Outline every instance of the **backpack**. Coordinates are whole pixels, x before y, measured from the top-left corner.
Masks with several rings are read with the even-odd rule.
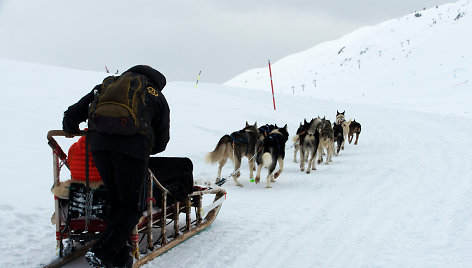
[[[96,92],[89,110],[89,126],[92,130],[103,133],[112,134],[125,135],[144,134],[148,133],[148,123],[144,121],[145,97],[148,88],[146,79],[143,75],[127,72],[118,77],[114,76],[110,76],[105,78],[100,88]]]

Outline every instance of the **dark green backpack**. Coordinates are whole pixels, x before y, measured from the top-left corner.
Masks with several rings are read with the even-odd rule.
[[[144,76],[132,73],[125,73],[119,77],[111,76],[104,79],[100,89],[96,93],[89,110],[89,128],[95,131],[109,134],[132,135],[139,133],[146,134],[148,127],[148,123],[144,121],[143,112],[146,104],[145,99],[147,88],[147,82]]]

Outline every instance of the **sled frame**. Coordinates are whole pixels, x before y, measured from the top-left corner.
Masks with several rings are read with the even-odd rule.
[[[207,189],[195,191],[187,196],[184,202],[175,201],[171,206],[167,206],[167,197],[170,193],[158,180],[154,174],[149,169],[149,175],[147,179],[148,189],[146,199],[147,205],[146,215],[143,216],[146,221],[144,225],[136,225],[133,232],[130,236],[134,254],[134,268],[139,267],[145,264],[205,229],[213,223],[218,214],[223,202],[226,198],[226,191],[221,188]],[[60,172],[63,165],[69,168],[67,161],[67,156],[54,138],[56,136],[62,136],[68,138],[72,138],[76,136],[83,136],[87,133],[84,130],[77,134],[72,135],[61,130],[52,130],[47,133],[48,144],[52,148],[53,156],[53,187],[60,184]],[[84,255],[93,245],[94,241],[84,243],[78,246],[68,254],[62,258],[58,257],[48,264],[43,266],[49,268],[60,267],[73,260]],[[58,197],[54,195],[55,209],[56,217],[55,217],[57,246],[57,250],[62,246],[62,242],[59,238],[63,224],[60,214],[62,209]],[[161,199],[162,209],[157,213],[153,213],[152,209],[155,202],[153,195],[152,183],[155,183],[161,192]],[[207,194],[214,194],[215,196],[212,204],[203,209],[202,204],[202,197]],[[146,237],[146,253],[140,256],[139,249],[139,234]],[[172,233],[168,234],[167,225],[167,220],[172,220],[174,224]],[[181,229],[179,217],[181,213],[185,213],[185,226]],[[157,225],[160,230],[160,236],[156,241],[152,235]],[[191,213],[192,207],[195,208],[195,214],[196,220],[192,221]],[[154,245],[158,243],[157,247]]]

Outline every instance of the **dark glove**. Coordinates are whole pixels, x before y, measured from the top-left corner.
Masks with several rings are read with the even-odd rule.
[[[70,134],[76,134],[80,132],[79,125],[80,124],[75,123],[68,114],[67,111],[64,113],[63,124],[63,130],[66,132]]]

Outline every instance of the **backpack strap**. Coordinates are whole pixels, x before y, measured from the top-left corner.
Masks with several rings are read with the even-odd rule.
[[[92,198],[90,189],[89,178],[89,168],[90,170],[89,163],[89,146],[90,142],[89,137],[90,130],[86,129],[85,140],[85,173],[86,191],[85,189],[86,197],[86,209],[85,207],[86,213],[86,224],[85,229],[88,230],[88,225],[90,222],[91,215],[92,209]]]

